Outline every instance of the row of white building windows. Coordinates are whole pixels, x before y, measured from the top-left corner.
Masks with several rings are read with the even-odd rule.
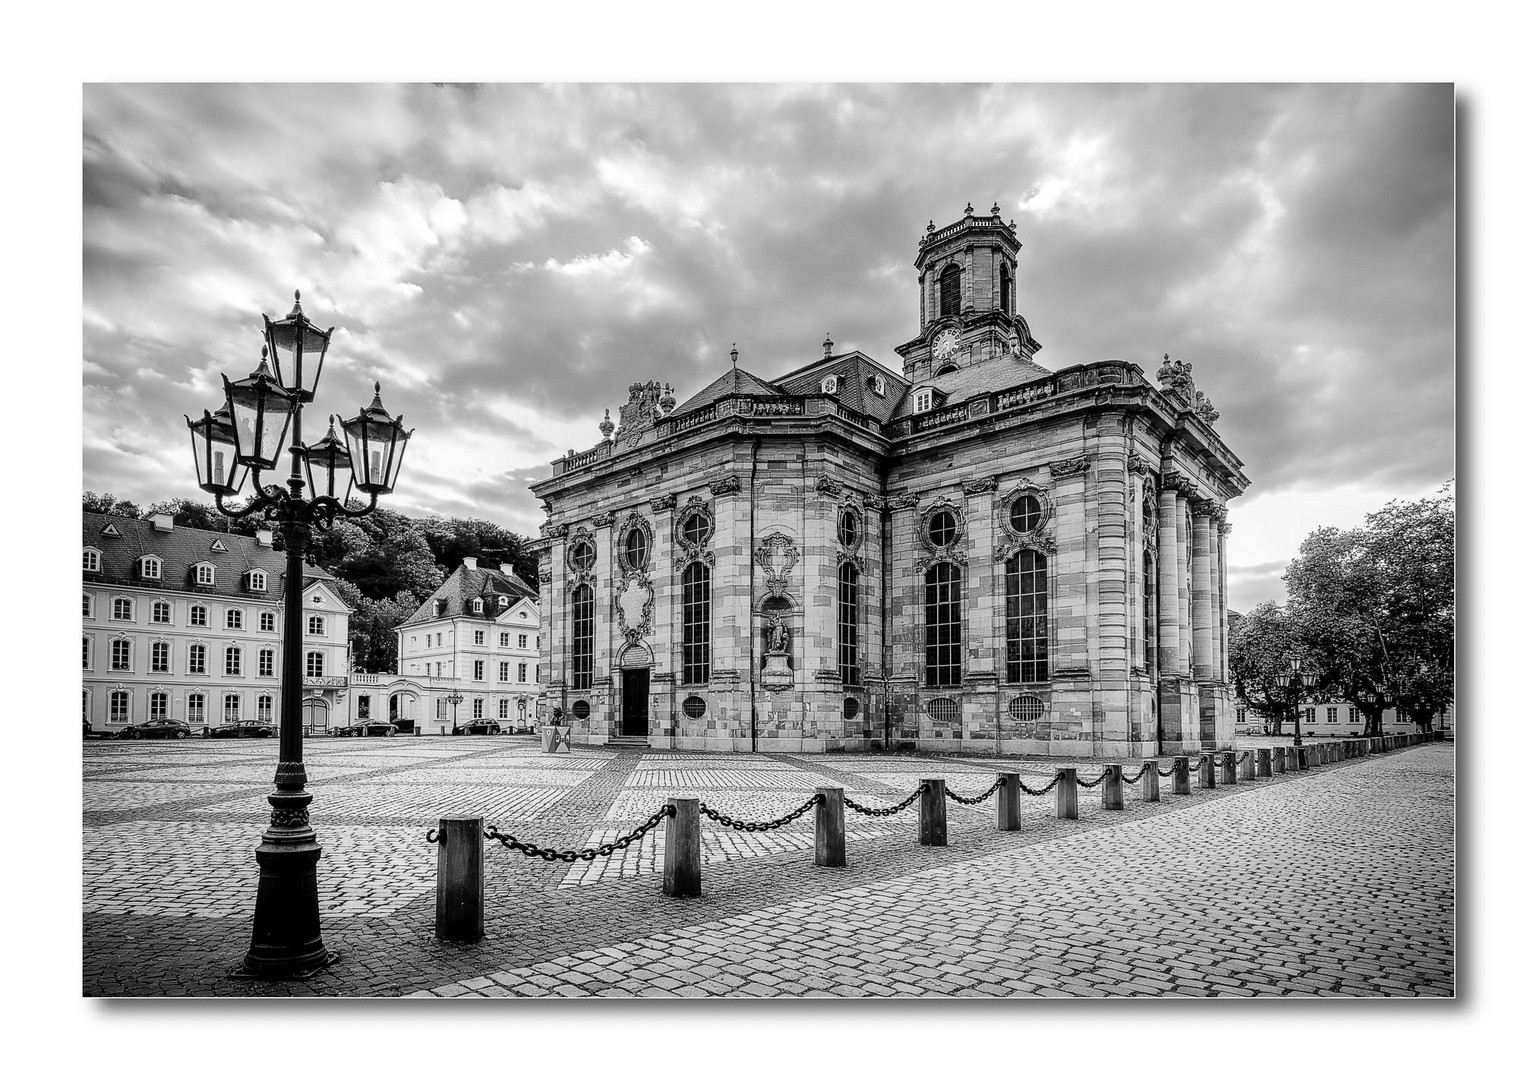
[[[485,682],[486,661],[475,660],[472,667],[473,673],[471,681]],[[499,662],[498,667],[498,682],[510,683],[511,662]],[[426,666],[428,675],[441,678],[444,674],[444,662],[429,662]],[[525,683],[529,681],[527,677],[529,664],[521,661],[517,666],[517,683]],[[534,682],[538,682],[538,665],[534,665],[535,677]]]
[[[109,671],[134,672],[133,656],[134,643],[126,639],[112,639],[109,644]],[[171,645],[167,642],[150,642],[149,674],[171,674]],[[185,675],[208,675],[208,645],[195,643],[188,646]],[[239,646],[231,645],[224,648],[224,675],[239,676],[243,674],[244,650]],[[263,648],[258,651],[256,673],[258,677],[275,677],[275,649]],[[311,650],[305,657],[305,677],[318,678],[325,676],[325,653]],[[92,670],[94,641],[90,636],[83,636],[83,670]]]
[[[133,717],[133,692],[124,688],[108,692],[108,722],[115,724],[129,723]],[[147,696],[146,720],[167,719],[170,714],[170,694],[165,691],[151,691]],[[193,693],[187,696],[185,722],[195,725],[208,722],[207,694]],[[222,719],[226,724],[241,720],[242,698],[239,694],[223,694],[222,705]],[[258,721],[272,723],[274,718],[274,697],[270,694],[261,694],[255,698],[256,710],[255,717]],[[82,690],[82,718],[88,722],[90,718],[91,690]]]
[[[111,615],[113,621],[135,621],[135,600],[128,597],[113,597]],[[158,599],[151,604],[151,624],[170,625],[173,620],[172,603]],[[206,605],[194,604],[188,607],[187,626],[208,628],[210,610]],[[245,629],[245,613],[243,609],[232,607],[225,610],[225,629],[240,630]],[[313,636],[322,636],[325,632],[325,616],[309,615],[306,624],[306,633]],[[259,630],[263,632],[276,632],[276,619],[274,611],[260,611],[258,615]],[[84,592],[82,612],[84,618],[95,618],[95,596]]]
[[[486,718],[486,698],[475,697],[471,699],[471,718],[477,720]],[[510,718],[511,700],[503,697],[496,702],[497,719],[506,720]],[[436,706],[436,718],[440,720],[451,719],[450,703],[442,698],[438,698]],[[519,721],[527,720],[528,700],[519,698],[517,704]]]
[[[1339,723],[1339,706],[1325,706],[1325,723]],[[1317,707],[1305,707],[1303,711],[1303,718],[1306,723],[1312,724],[1317,722]],[[1359,722],[1359,711],[1357,707],[1351,706],[1347,708],[1347,722],[1354,724]],[[1238,708],[1236,716],[1236,723],[1246,723],[1247,708]]]
[[[426,634],[426,647],[442,647],[444,643],[442,631],[435,634]],[[476,628],[473,632],[473,645],[482,646],[486,644],[486,631]],[[517,649],[528,649],[528,634],[520,632],[517,636]],[[510,632],[499,632],[499,647],[506,648],[510,647]],[[411,645],[415,647],[418,639],[413,635],[411,639]],[[534,648],[539,648],[538,636],[536,634]]]
[[[136,560],[137,576],[144,580],[163,580],[163,562],[158,556],[146,555]],[[216,566],[210,563],[202,563],[195,566],[195,583],[200,586],[214,586],[216,582]],[[267,591],[268,575],[264,570],[253,569],[245,572],[243,576],[247,587],[253,591]],[[100,552],[94,549],[88,548],[83,551],[83,571],[98,574],[101,570]]]

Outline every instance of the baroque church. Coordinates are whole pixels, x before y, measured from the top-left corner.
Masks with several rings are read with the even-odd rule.
[[[1014,223],[967,208],[963,219],[923,234],[917,250],[917,335],[895,347],[902,374],[857,351],[838,352],[829,338],[817,359],[771,381],[744,369],[733,346],[730,369],[684,402],[659,381],[634,382],[616,424],[606,409],[597,445],[554,461],[551,476],[531,486],[548,514],[538,543],[544,719],[569,725],[575,743],[642,742],[656,748],[806,752],[911,746],[937,751],[1135,758],[1233,745],[1236,709],[1228,684],[1226,504],[1249,485],[1240,461],[1213,429],[1219,414],[1194,386],[1190,364],[1163,358],[1151,380],[1139,364],[1114,358],[1047,369],[1016,297],[1019,239]]]

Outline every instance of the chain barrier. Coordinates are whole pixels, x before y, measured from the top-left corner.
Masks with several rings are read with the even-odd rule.
[[[426,837],[428,844],[437,844],[439,839],[438,830],[434,828],[427,831]]]
[[[1052,781],[1043,788],[1038,790],[1032,789],[1022,782],[1020,786],[1023,793],[1033,796],[1041,796],[1050,793],[1060,782],[1062,777],[1060,773],[1054,777]]]
[[[1175,774],[1176,766],[1171,765],[1169,771],[1157,770],[1159,776],[1165,778],[1171,777]]]
[[[964,797],[946,788],[946,796],[957,803],[968,805],[978,804],[999,790],[1004,785],[1004,778],[1001,774],[996,781],[987,789],[975,797]]]
[[[1134,774],[1130,776],[1123,775],[1123,782],[1130,784],[1138,781],[1145,775],[1149,768],[1153,767],[1153,762],[1144,762],[1140,769]]]
[[[1081,788],[1093,788],[1099,786],[1109,775],[1109,771],[1107,767],[1094,781],[1087,781],[1080,779],[1076,779],[1077,786]]]
[[[1249,759],[1251,755],[1251,751],[1244,751],[1241,756],[1237,759],[1240,764],[1245,761]]]
[[[845,806],[859,813],[871,816],[886,816],[893,815],[911,806],[922,794],[928,790],[928,783],[921,784],[912,794],[900,803],[888,808],[870,808],[860,805],[845,794]]]
[[[737,820],[717,811],[702,802],[698,806],[701,814],[719,823],[734,829],[752,832],[769,831],[783,826],[798,818],[812,807],[821,803],[825,797],[818,792],[796,809],[776,819],[766,822],[745,822]]]
[[[626,835],[612,842],[603,844],[596,848],[560,851],[553,848],[541,848],[536,845],[520,842],[514,837],[503,835],[494,824],[483,831],[485,837],[499,842],[505,847],[531,857],[537,857],[549,862],[559,861],[573,864],[577,860],[591,861],[599,857],[605,857],[618,850],[622,850],[658,826],[664,818],[675,816],[676,810],[671,804],[665,804],[653,815]]]

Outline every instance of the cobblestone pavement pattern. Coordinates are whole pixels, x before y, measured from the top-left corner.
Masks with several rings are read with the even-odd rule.
[[[1103,763],[916,756],[802,755],[717,756],[605,748],[542,756],[530,737],[306,741],[315,823],[324,851],[319,871],[323,933],[344,960],[306,983],[247,983],[226,978],[248,946],[256,873],[254,858],[276,746],[267,742],[84,745],[84,991],[89,995],[268,995],[464,997],[687,996],[1446,996],[1453,991],[1454,786],[1452,746],[1437,744],[1177,797],[1164,779],[1160,803],[1144,803],[1128,783],[1125,811],[1104,811],[1099,789],[1079,791],[1080,820],[1055,820],[1052,798],[1022,798],[1022,831],[998,833],[992,797],[973,808],[949,802],[949,847],[919,846],[916,805],[888,818],[848,814],[848,868],[814,867],[814,814],[773,832],[743,832],[702,821],[704,896],[685,900],[659,894],[666,823],[629,848],[591,862],[547,863],[486,843],[486,940],[470,947],[433,938],[436,849],[424,839],[439,814],[474,813],[519,839],[562,848],[595,846],[623,834],[674,795],[693,795],[738,820],[769,820],[800,804],[816,786],[838,785],[867,807],[897,804],[925,777],[942,777],[961,796],[984,791],[1002,767],[1037,788],[1068,763],[1092,781]]]

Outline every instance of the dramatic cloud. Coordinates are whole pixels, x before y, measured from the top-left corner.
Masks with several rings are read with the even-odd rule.
[[[1278,575],[1306,532],[1320,524],[1350,525],[1390,498],[1423,496],[1453,474],[1453,105],[1450,86],[97,86],[84,92],[84,463],[86,486],[142,501],[194,494],[182,418],[216,402],[219,372],[242,376],[258,358],[260,313],[284,314],[297,287],[312,318],[338,329],[319,404],[340,413],[359,407],[380,379],[386,405],[418,429],[394,505],[408,511],[482,516],[531,533],[542,516],[526,487],[556,455],[593,444],[604,408],[619,406],[632,379],[657,377],[687,396],[719,373],[734,342],[753,373],[770,378],[819,356],[823,335],[896,365],[892,348],[917,332],[913,258],[922,228],[998,202],[1023,238],[1019,300],[1049,367],[1120,356],[1153,371],[1164,352],[1191,361],[1254,485],[1232,508],[1233,607],[1283,595]]]

